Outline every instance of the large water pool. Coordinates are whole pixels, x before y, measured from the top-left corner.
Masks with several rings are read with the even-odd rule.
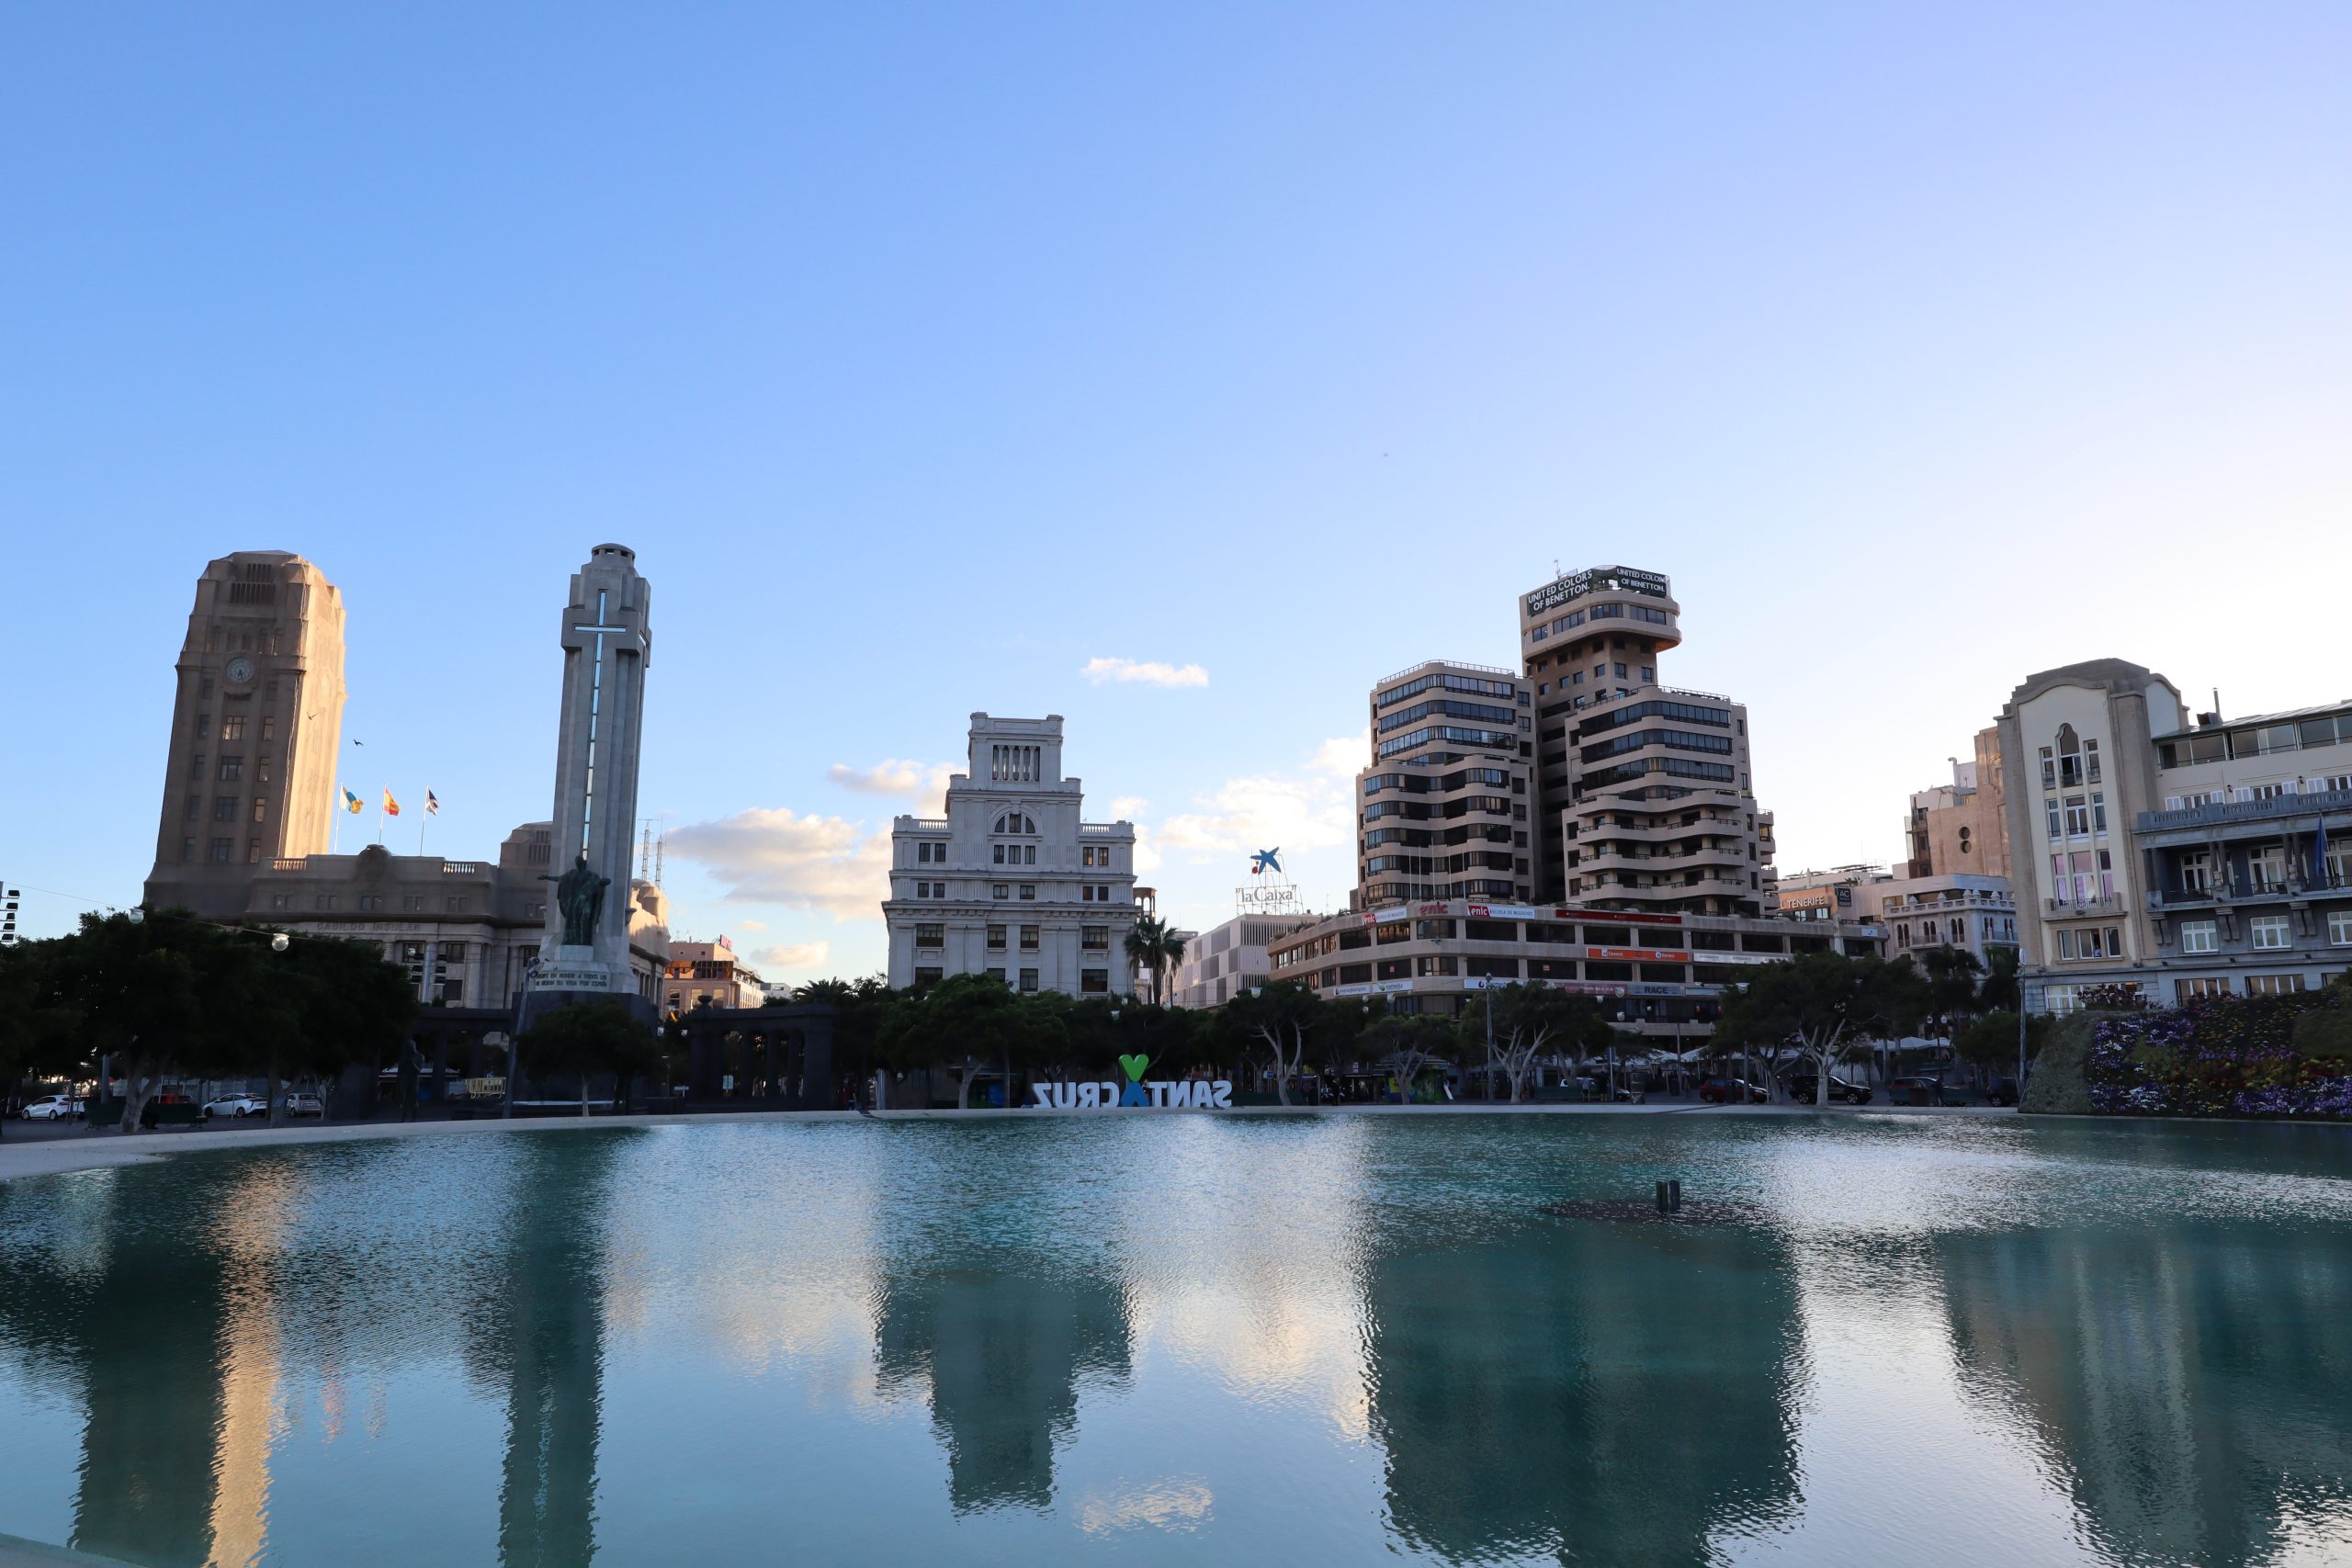
[[[231,1152],[0,1185],[0,1530],[148,1564],[1227,1562],[2322,1563],[2352,1561],[2352,1128],[2064,1123],[1866,1115],[1214,1117],[1137,1113],[1065,1118],[529,1130]],[[1643,1220],[1657,1179],[1684,1182],[1685,1221]]]

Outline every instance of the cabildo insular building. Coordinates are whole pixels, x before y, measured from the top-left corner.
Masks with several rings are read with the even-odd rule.
[[[968,773],[950,776],[943,818],[897,817],[893,824],[889,897],[882,904],[889,942],[888,981],[894,988],[927,986],[953,974],[991,974],[1020,992],[1057,990],[1078,996],[1133,993],[1133,975],[1124,944],[1137,915],[1132,823],[1084,823],[1082,783],[1062,773],[1063,717],[1011,718],[974,713],[968,733]]]

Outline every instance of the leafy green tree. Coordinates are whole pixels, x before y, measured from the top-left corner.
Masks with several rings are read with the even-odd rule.
[[[2006,1010],[2013,1013],[2020,1010],[2021,994],[2018,981],[2019,955],[2018,948],[1996,946],[1989,949],[1984,975],[1978,987],[1974,1007],[1983,1011]]]
[[[206,960],[225,934],[179,909],[146,913],[85,914],[76,933],[62,940],[56,954],[58,994],[78,1020],[78,1043],[88,1055],[106,1058],[110,1071],[119,1071],[126,1089],[119,1132],[136,1133],[146,1104],[176,1064],[208,1055],[203,976]]]
[[[632,1013],[624,999],[615,997],[567,1004],[544,1014],[524,1033],[520,1043],[537,1067],[578,1073],[580,1083],[580,1115],[590,1115],[590,1083],[594,1074],[609,1070],[616,1075],[616,1103],[626,1103],[628,1081],[638,1074],[652,1070],[659,1063],[658,1039],[652,1027]]]
[[[1613,1033],[1591,1000],[1552,987],[1514,985],[1487,991],[1483,1005],[1464,1010],[1457,1022],[1464,1047],[1484,1051],[1487,1030],[1487,1007],[1491,1007],[1495,1066],[1502,1071],[1509,1085],[1510,1104],[1524,1100],[1526,1080],[1536,1061],[1547,1053],[1570,1050],[1580,1055],[1608,1048]]]
[[[1983,967],[1969,951],[1944,942],[1918,955],[1920,967],[1924,973],[1925,1000],[1940,1035],[1951,1020],[1974,1011]]]
[[[326,1084],[355,1062],[375,1070],[406,1045],[419,1007],[406,970],[387,959],[375,942],[297,934],[284,954],[272,956],[266,967],[270,981],[260,1000],[265,1029],[251,1044],[260,1046],[260,1062],[269,1082],[271,1124],[277,1125],[283,1115],[283,1083],[290,1077]]]
[[[53,975],[57,941],[25,942],[0,949],[0,1111],[20,1100],[27,1077],[80,1077],[84,1067],[77,1042],[78,1018],[60,1001]]]
[[[1741,988],[1725,996],[1716,1032],[1720,1043],[1765,1050],[1776,1063],[1783,1050],[1793,1047],[1800,1060],[1815,1063],[1816,1103],[1826,1105],[1830,1077],[1853,1046],[1875,1032],[1896,1031],[1915,1024],[1926,1006],[1924,983],[1911,966],[1880,959],[1817,952],[1757,967]]]
[[[880,976],[869,975],[853,982],[835,978],[809,982],[794,992],[794,1001],[824,1004],[832,1009],[835,1059],[843,1064],[854,1063],[861,1081],[869,1077],[876,1057],[878,1038],[891,1012],[903,1000]]]
[[[1455,1056],[1462,1047],[1453,1019],[1429,1015],[1388,1015],[1375,1020],[1363,1032],[1358,1042],[1360,1048],[1387,1068],[1398,1085],[1401,1103],[1411,1104],[1415,1085],[1424,1072]]]
[[[1952,1042],[1955,1055],[1974,1068],[1980,1080],[2006,1070],[2015,1073],[2019,1060],[2019,1018],[2014,1011],[1982,1012],[1959,1031]],[[2026,1025],[2026,1043],[2028,1056],[2038,1054],[2041,1040],[2051,1021],[2045,1017],[2030,1018]]]
[[[978,1073],[1025,1049],[1026,1033],[1034,1019],[1002,980],[985,975],[959,974],[946,976],[925,993],[902,998],[892,1010],[878,1037],[877,1046],[886,1063],[899,1070],[924,1070],[940,1066],[958,1073],[958,1110],[968,1109],[970,1089]]]
[[[1267,1053],[1281,1105],[1290,1106],[1290,1079],[1299,1072],[1311,1034],[1330,1023],[1332,1009],[1313,992],[1294,981],[1270,983],[1256,993],[1238,996],[1222,1010],[1226,1025]]]

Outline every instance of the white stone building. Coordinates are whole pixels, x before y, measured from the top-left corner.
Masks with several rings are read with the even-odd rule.
[[[1022,720],[974,713],[968,735],[968,773],[950,776],[943,818],[899,816],[893,822],[889,895],[882,906],[889,938],[888,983],[898,988],[927,985],[953,974],[994,974],[1018,991],[1059,990],[1072,995],[1132,994],[1135,981],[1124,942],[1136,918],[1133,825],[1082,822],[1082,781],[1062,773],[1062,716]]]

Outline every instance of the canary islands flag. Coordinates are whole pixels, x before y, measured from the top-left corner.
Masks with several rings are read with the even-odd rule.
[[[383,809],[386,816],[396,817],[401,814],[401,807],[387,786],[383,793]]]
[[[352,814],[360,814],[363,809],[363,801],[355,794],[345,787],[343,794],[346,810]]]

